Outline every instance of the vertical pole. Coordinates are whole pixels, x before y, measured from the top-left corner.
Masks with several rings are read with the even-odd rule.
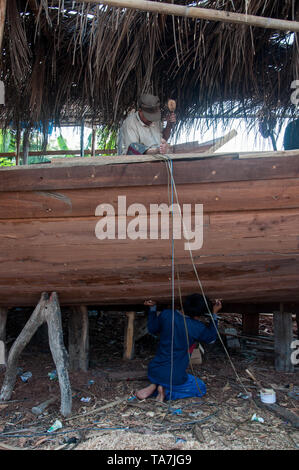
[[[72,312],[70,317],[68,326],[69,336],[69,354],[70,368],[72,371],[76,371],[81,370],[86,372],[88,370],[89,360],[89,330],[88,311],[86,306],[76,306],[72,308]]]
[[[293,340],[293,328],[292,315],[291,313],[283,312],[283,303],[280,306],[280,311],[274,312],[274,339],[275,361],[275,367],[277,371],[286,372],[294,372],[294,366],[291,361],[291,344]]]
[[[134,330],[135,316],[135,312],[127,312],[126,314],[127,318],[127,322],[125,330],[124,341],[124,350],[123,359],[128,360],[132,360],[134,357],[135,339]]]
[[[19,165],[20,163],[20,147],[21,133],[20,126],[19,123],[17,128],[16,143],[16,165]]]
[[[244,335],[256,335],[256,337],[259,333],[259,313],[249,313],[245,314],[242,314],[242,331]]]

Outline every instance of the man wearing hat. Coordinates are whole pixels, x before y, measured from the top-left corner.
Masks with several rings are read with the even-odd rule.
[[[131,113],[124,121],[120,130],[118,141],[118,153],[132,155],[167,153],[168,149],[167,140],[169,139],[172,127],[175,124],[176,118],[174,113],[170,113],[167,118],[167,126],[162,130],[161,118],[160,101],[158,97],[150,94],[142,94],[139,99],[138,104],[138,111]]]

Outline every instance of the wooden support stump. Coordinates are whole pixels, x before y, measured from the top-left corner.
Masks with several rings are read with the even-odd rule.
[[[6,347],[5,343],[6,339],[6,329],[7,315],[8,309],[6,308],[0,307],[0,367],[6,364]]]
[[[68,332],[69,330],[69,353],[70,369],[74,371],[82,370],[86,372],[88,370],[89,360],[89,330],[88,311],[86,306],[77,306],[72,308],[72,313],[69,319]]]
[[[72,392],[69,380],[68,371],[69,364],[68,355],[63,342],[63,334],[61,318],[61,313],[57,295],[55,292],[51,294],[48,305],[45,308],[45,315],[48,326],[49,342],[50,347],[54,362],[55,362],[61,393],[61,414],[68,417],[71,413],[72,403]]]
[[[291,352],[292,354],[291,344],[293,340],[293,327],[292,314],[290,313],[283,312],[283,305],[281,305],[280,311],[274,312],[274,339],[275,361],[275,367],[277,371],[286,372],[294,372],[294,366],[291,361]]]
[[[7,4],[7,0],[0,0],[0,52],[2,52],[2,46],[4,31],[5,24],[6,10]]]
[[[46,293],[43,293],[39,302],[34,311],[21,332],[13,344],[8,355],[6,372],[0,395],[0,400],[6,401],[10,400],[17,376],[17,364],[19,356],[39,327],[46,321],[48,326],[49,342],[51,351],[56,368],[58,376],[61,393],[61,415],[66,416],[71,414],[72,394],[68,374],[68,358],[66,350],[63,343],[63,334],[61,320],[61,313],[57,293],[52,293],[49,299]]]
[[[134,358],[135,338],[135,333],[134,329],[135,325],[134,326],[135,320],[135,312],[128,312],[126,313],[127,317],[127,322],[125,330],[124,341],[124,350],[123,359],[127,360],[131,360]]]
[[[250,335],[257,336],[259,333],[259,313],[244,313],[246,314],[242,314],[242,333],[245,335]]]

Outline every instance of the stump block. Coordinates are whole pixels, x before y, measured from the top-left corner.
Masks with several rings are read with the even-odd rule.
[[[282,372],[294,372],[294,366],[291,361],[291,357],[292,351],[291,346],[293,339],[293,327],[292,314],[285,312],[281,309],[280,311],[274,312],[274,339],[275,361],[275,367],[277,371]]]

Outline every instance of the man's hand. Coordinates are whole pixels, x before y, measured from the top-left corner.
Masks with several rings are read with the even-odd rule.
[[[213,313],[217,314],[222,308],[222,304],[221,299],[215,299],[213,307]]]
[[[171,127],[175,125],[176,121],[176,115],[173,111],[172,113],[168,114],[166,118],[167,124],[168,126],[172,126]]]
[[[169,153],[169,147],[165,139],[162,138],[161,140],[160,149],[160,154],[165,154]]]
[[[167,141],[169,140],[172,128],[173,128],[176,122],[176,116],[174,112],[171,113],[166,116],[166,122],[167,122],[166,126],[163,131],[163,138]]]
[[[151,300],[146,300],[144,303],[145,306],[149,306],[149,307],[157,305],[156,304],[156,302]]]

